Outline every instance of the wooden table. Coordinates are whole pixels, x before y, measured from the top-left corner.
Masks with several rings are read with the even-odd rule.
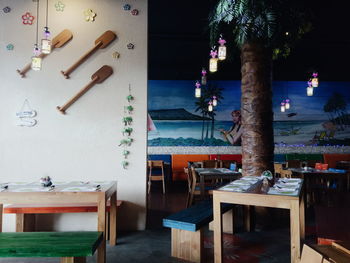
[[[233,204],[259,206],[276,208],[289,209],[290,211],[291,260],[292,263],[298,263],[300,259],[300,254],[301,250],[300,241],[304,239],[305,234],[304,215],[304,200],[302,192],[303,190],[303,182],[296,195],[277,195],[267,194],[268,189],[263,189],[262,183],[260,181],[244,192],[238,192],[218,190],[213,191],[214,228],[214,263],[222,263],[223,246],[222,248],[222,222],[221,203],[229,203]]]
[[[9,189],[0,188],[0,232],[2,232],[2,218],[3,204],[36,204],[34,203],[47,204],[92,203],[97,203],[97,213],[98,219],[97,226],[97,230],[104,233],[102,244],[98,249],[98,263],[106,263],[106,243],[105,239],[106,219],[106,203],[109,198],[111,203],[110,210],[111,221],[116,222],[116,215],[117,185],[117,181],[112,181],[110,182],[103,182],[84,184],[78,182],[55,184],[55,188],[49,191],[50,187],[46,188],[42,187],[37,183],[28,184],[24,185],[7,183]],[[111,223],[110,228],[116,228],[116,223]],[[98,183],[101,189],[95,190]],[[116,229],[112,232],[116,234]],[[115,237],[111,237],[112,240],[116,238]],[[3,186],[6,184],[0,184]]]
[[[308,206],[314,203],[311,199],[312,191],[313,186],[317,186],[317,183],[325,187],[323,188],[317,187],[317,189],[326,189],[333,190],[326,186],[327,182],[337,180],[337,187],[336,191],[342,191],[349,188],[349,173],[343,173],[334,171],[324,170],[319,170],[312,168],[308,167],[308,169],[306,170],[302,168],[289,168],[288,170],[292,171],[293,177],[301,178],[305,180],[305,195],[310,195],[310,200],[307,200]],[[314,202],[318,201],[315,198]]]
[[[325,258],[329,260],[329,262],[340,263],[349,263],[350,261],[350,254],[348,249],[350,244],[348,243],[339,242],[339,245],[337,242],[333,242],[332,245],[309,245],[318,252]],[[343,243],[344,244],[346,245],[344,247]]]
[[[228,168],[195,168],[195,170],[198,174],[200,178],[200,189],[201,199],[204,199],[205,195],[205,180],[220,179],[224,179],[235,180],[241,177],[241,173],[227,169]]]

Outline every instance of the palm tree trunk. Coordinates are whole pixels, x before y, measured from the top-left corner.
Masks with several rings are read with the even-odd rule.
[[[211,138],[214,138],[214,125],[215,123],[214,114],[213,114],[211,122]]]
[[[248,43],[243,45],[241,52],[241,68],[242,80],[241,87],[242,95],[241,99],[242,123],[243,132],[242,139],[242,167],[244,176],[260,176],[263,171],[268,170],[273,171],[274,140],[273,133],[272,89],[271,87],[272,77],[272,55],[271,51],[265,48],[260,43]]]

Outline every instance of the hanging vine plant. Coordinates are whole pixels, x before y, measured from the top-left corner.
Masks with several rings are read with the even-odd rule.
[[[133,123],[133,119],[130,115],[134,112],[134,107],[130,104],[134,101],[134,97],[131,94],[131,87],[129,83],[129,94],[126,98],[128,105],[124,106],[124,115],[122,119],[124,126],[122,130],[123,138],[120,142],[119,146],[123,147],[123,149],[122,153],[124,160],[122,161],[122,165],[125,170],[129,166],[129,162],[127,159],[130,154],[130,150],[128,149],[132,144],[134,140],[131,136],[133,132],[133,128],[131,127]]]

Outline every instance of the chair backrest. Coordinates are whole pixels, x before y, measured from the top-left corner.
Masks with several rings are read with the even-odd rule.
[[[236,169],[237,167],[237,162],[233,160],[221,160],[220,163],[220,168],[225,168],[230,169],[230,167],[231,163],[236,164]]]
[[[292,174],[292,171],[288,170],[281,170],[280,172],[281,178],[291,178]]]
[[[288,167],[291,168],[300,168],[301,161],[299,160],[288,160],[287,163],[288,163]]]
[[[194,189],[197,183],[197,176],[198,178],[197,173],[195,170],[195,167],[192,166],[190,170],[191,170],[190,173],[192,180],[192,189]]]
[[[276,177],[276,173],[277,174],[281,175],[281,173],[283,169],[283,165],[280,163],[274,163],[274,167],[275,175]]]
[[[160,160],[149,160],[148,163],[148,167],[153,168],[153,167],[157,167],[160,168],[164,166],[164,161]]]
[[[220,165],[218,164],[221,163],[217,160],[205,160],[203,161],[202,162],[202,167],[205,168],[219,168]]]
[[[184,171],[187,176],[188,185],[189,189],[190,192],[192,188],[192,181],[191,168],[185,167],[184,166]]]

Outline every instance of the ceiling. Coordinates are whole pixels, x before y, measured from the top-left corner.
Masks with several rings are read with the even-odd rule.
[[[208,14],[216,1],[191,0],[163,1],[149,0],[149,79],[183,79],[194,80],[199,78],[202,67],[207,67],[210,49],[208,27]],[[273,80],[307,80],[311,71],[318,70],[320,80],[337,81],[350,81],[350,75],[348,71],[348,63],[350,59],[350,40],[348,16],[348,10],[337,1],[328,1],[324,4],[320,1],[307,0],[308,8],[312,8],[313,14],[313,30],[305,36],[292,51],[290,56],[286,59],[280,59],[273,62]],[[240,63],[239,50],[233,47],[230,42],[231,48],[230,60],[220,63],[218,72],[210,75],[210,79],[227,80],[240,80]]]

